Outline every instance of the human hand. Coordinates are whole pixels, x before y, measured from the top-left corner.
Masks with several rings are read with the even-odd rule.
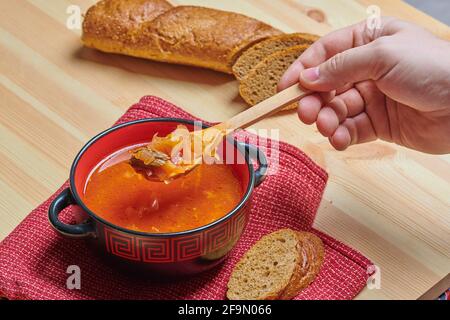
[[[391,18],[383,18],[381,28],[377,29],[369,29],[365,21],[329,34],[316,42],[297,59],[286,72],[280,81],[278,90],[282,90],[298,82],[304,87],[317,92],[300,100],[298,111],[299,118],[306,124],[316,123],[319,132],[327,138],[336,150],[344,150],[351,145],[372,141],[378,138],[424,152],[439,154],[450,152],[450,42],[439,39],[427,31],[415,25]]]

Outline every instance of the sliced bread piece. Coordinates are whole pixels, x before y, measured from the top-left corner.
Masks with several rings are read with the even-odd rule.
[[[298,269],[302,264],[299,245],[299,238],[297,232],[289,229],[283,229],[264,236],[249,250],[248,250],[236,265],[231,275],[228,286],[227,298],[231,300],[271,300],[276,299],[285,291]]]
[[[310,45],[299,45],[275,53],[267,57],[255,66],[241,82],[239,88],[240,94],[247,103],[252,106],[272,96],[277,93],[277,86],[279,81],[284,73],[288,68]],[[284,110],[296,109],[297,103],[293,103],[292,105],[287,106]]]
[[[302,262],[298,267],[294,274],[294,275],[289,284],[280,296],[279,299],[291,299],[298,295],[300,291],[310,285],[315,279],[319,272],[324,259],[324,247],[320,238],[313,234],[308,232],[297,232],[297,236],[300,244],[299,248],[302,258]]]
[[[273,36],[254,45],[244,52],[237,60],[232,67],[233,73],[238,80],[242,80],[251,70],[255,66],[265,58],[274,53],[294,46],[306,44],[310,45],[314,42],[319,39],[319,36],[305,33],[295,33],[291,34],[284,34],[276,36]]]

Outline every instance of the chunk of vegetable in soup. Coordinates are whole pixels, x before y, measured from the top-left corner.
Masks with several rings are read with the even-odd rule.
[[[134,170],[128,160],[120,161],[109,161],[111,165],[104,168],[101,166],[94,171],[87,183],[83,197],[84,202],[90,210],[112,224],[131,230],[155,233],[176,232],[189,230],[206,225],[219,219],[236,207],[243,195],[243,189],[239,179],[235,176],[233,167],[225,164],[201,164],[189,174],[173,181],[168,184],[148,180]]]

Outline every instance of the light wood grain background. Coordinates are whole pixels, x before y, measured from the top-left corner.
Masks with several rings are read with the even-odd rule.
[[[70,165],[76,153],[90,137],[110,126],[129,106],[148,94],[160,96],[207,120],[218,121],[227,119],[246,107],[237,94],[237,84],[232,77],[206,70],[165,64],[106,54],[83,48],[79,42],[80,30],[66,29],[67,7],[72,4],[79,5],[84,12],[95,0],[0,0],[0,239],[4,238],[30,211],[53,193],[67,178]],[[314,226],[361,251],[381,268],[381,290],[363,290],[358,298],[397,299],[416,299],[450,271],[450,156],[431,156],[381,142],[352,147],[347,152],[335,152],[318,133],[315,127],[302,125],[293,114],[285,113],[260,122],[254,128],[279,128],[281,139],[299,147],[329,172],[330,179]],[[379,5],[383,14],[395,16],[418,23],[446,39],[450,39],[450,28],[400,1],[368,0],[335,0],[331,1],[293,0],[242,0],[238,1],[176,0],[173,4],[195,4],[239,12],[261,19],[287,32],[302,31],[321,34],[367,18],[367,5]],[[307,15],[314,9],[323,10],[326,20],[319,23]]]

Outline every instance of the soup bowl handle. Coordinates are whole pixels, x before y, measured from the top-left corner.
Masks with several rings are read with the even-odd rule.
[[[243,146],[246,152],[247,161],[251,161],[249,160],[254,159],[257,161],[259,167],[258,168],[254,173],[255,177],[255,187],[259,186],[264,180],[265,180],[268,168],[268,163],[266,155],[257,147],[253,145],[245,143],[241,143]]]
[[[70,205],[75,204],[76,203],[69,188],[66,188],[53,200],[49,208],[48,215],[49,220],[52,226],[60,233],[66,236],[76,238],[81,238],[93,236],[95,235],[95,228],[92,222],[81,224],[71,225],[64,223],[59,220],[59,216],[60,212]]]

